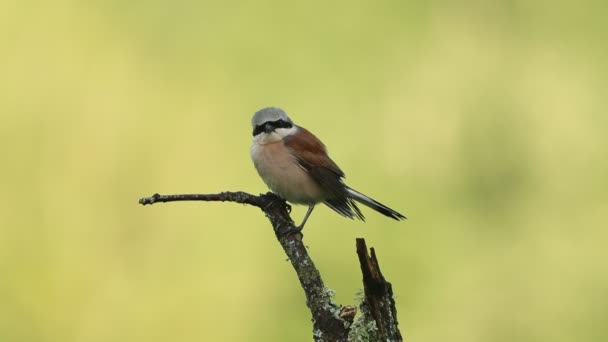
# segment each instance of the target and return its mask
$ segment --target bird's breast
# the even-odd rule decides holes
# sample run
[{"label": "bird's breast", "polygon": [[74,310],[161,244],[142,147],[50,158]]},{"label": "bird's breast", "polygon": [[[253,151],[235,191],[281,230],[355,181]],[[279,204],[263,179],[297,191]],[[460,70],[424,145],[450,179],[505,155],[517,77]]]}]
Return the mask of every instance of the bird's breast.
[{"label": "bird's breast", "polygon": [[321,188],[297,162],[296,159],[282,141],[278,141],[273,143],[263,144],[254,143],[251,148],[251,156],[257,171],[262,179],[272,191],[290,202],[298,204],[315,204],[325,199],[324,193]]}]

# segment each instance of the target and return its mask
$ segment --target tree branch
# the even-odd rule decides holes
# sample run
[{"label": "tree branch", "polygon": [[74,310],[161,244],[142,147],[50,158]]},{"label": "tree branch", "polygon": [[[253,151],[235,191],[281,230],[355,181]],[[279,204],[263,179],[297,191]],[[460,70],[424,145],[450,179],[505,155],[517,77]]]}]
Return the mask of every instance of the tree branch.
[{"label": "tree branch", "polygon": [[301,285],[305,292],[308,306],[312,313],[315,341],[346,341],[349,325],[353,322],[356,311],[353,307],[342,307],[333,303],[331,299],[332,292],[326,288],[317,269],[310,257],[302,241],[303,236],[300,232],[290,233],[295,230],[295,226],[288,212],[288,207],[284,200],[272,193],[256,196],[243,192],[224,192],[217,194],[156,195],[140,199],[139,203],[143,205],[160,202],[183,201],[226,201],[252,205],[261,209],[269,219],[274,229],[276,236],[288,257],[298,276]]},{"label": "tree branch", "polygon": [[402,341],[402,337],[398,328],[395,303],[391,283],[386,281],[381,272],[374,248],[371,248],[371,258],[368,252],[365,240],[357,237],[356,242],[357,251],[363,276],[364,290],[365,294],[364,299],[360,306],[366,318],[373,318],[377,329],[377,337],[372,340],[387,341]]},{"label": "tree branch", "polygon": [[[357,249],[363,273],[366,299],[360,304],[364,314],[353,324],[357,309],[351,306],[340,306],[332,302],[333,291],[325,286],[318,270],[315,266],[302,240],[303,236],[296,228],[294,223],[289,214],[291,208],[284,200],[272,193],[262,194],[258,196],[243,192],[223,192],[218,194],[191,194],[165,195],[155,194],[150,197],[140,198],[139,203],[144,205],[162,202],[185,201],[211,201],[232,202],[251,205],[260,208],[265,214],[272,224],[276,237],[283,248],[297,274],[301,285],[305,293],[307,305],[312,314],[314,340],[318,342],[341,341],[376,341],[375,337],[386,336],[382,341],[402,341],[397,327],[396,314],[390,283],[385,282],[379,270],[373,248],[371,259],[367,258],[365,263],[372,266],[364,268],[364,263],[360,253],[360,240],[362,241],[362,248],[367,255],[367,250],[363,239],[357,239]],[[386,316],[382,313],[384,302],[373,299],[368,299],[368,288],[373,289],[382,285],[374,285],[378,277],[366,276],[366,272],[370,274],[379,274],[382,282],[387,283],[392,305],[390,314]],[[393,320],[387,324],[377,321],[388,317]],[[384,294],[385,292],[372,291],[369,295],[375,296]],[[371,315],[364,315],[369,307]],[[375,330],[380,330],[380,334],[375,334]],[[395,324],[391,329],[390,324]]]}]

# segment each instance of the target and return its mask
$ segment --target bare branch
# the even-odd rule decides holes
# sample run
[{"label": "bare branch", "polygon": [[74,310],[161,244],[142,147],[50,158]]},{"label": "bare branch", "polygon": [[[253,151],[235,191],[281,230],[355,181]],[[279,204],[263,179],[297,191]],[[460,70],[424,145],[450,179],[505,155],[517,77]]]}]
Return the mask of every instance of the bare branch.
[{"label": "bare branch", "polygon": [[243,192],[223,192],[218,194],[195,194],[165,195],[155,194],[151,197],[141,198],[138,202],[143,205],[161,202],[184,201],[213,201],[232,202],[252,205],[261,209],[269,219],[274,229],[277,238],[283,248],[296,272],[307,299],[307,305],[312,313],[313,327],[313,334],[316,341],[347,341],[350,326],[354,319],[357,310],[351,306],[340,306],[332,302],[333,291],[325,287],[320,274],[309,255],[302,241],[303,235],[297,231],[288,211],[289,206],[284,200],[272,193],[256,196]]},{"label": "bare branch", "polygon": [[188,194],[166,195],[161,195],[157,193],[149,197],[144,197],[139,200],[139,204],[146,205],[161,202],[186,201],[226,201],[253,205],[263,209],[266,198],[260,196],[256,196],[243,192],[223,192],[218,194]]}]

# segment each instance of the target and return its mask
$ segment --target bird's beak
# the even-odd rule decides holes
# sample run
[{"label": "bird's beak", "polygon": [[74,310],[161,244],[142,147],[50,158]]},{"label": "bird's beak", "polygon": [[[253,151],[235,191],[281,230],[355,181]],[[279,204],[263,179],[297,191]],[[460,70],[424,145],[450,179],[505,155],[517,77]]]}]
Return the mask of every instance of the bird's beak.
[{"label": "bird's beak", "polygon": [[268,134],[269,133],[271,133],[275,129],[273,125],[271,123],[267,122],[266,124],[265,122],[264,128],[264,132]]}]

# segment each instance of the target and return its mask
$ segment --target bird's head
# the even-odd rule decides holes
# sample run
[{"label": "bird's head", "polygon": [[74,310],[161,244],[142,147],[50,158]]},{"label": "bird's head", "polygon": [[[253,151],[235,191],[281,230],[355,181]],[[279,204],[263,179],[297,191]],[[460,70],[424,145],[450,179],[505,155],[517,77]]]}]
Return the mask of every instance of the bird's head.
[{"label": "bird's head", "polygon": [[287,116],[286,112],[281,109],[274,107],[269,107],[260,110],[253,115],[252,123],[254,142],[262,144],[270,143],[278,141],[284,138],[284,137],[295,133],[297,128],[291,119]]}]

